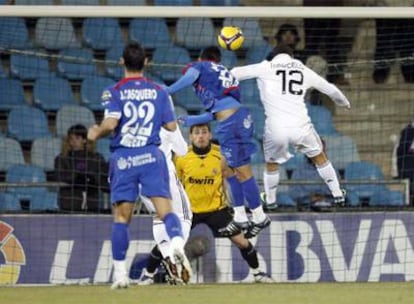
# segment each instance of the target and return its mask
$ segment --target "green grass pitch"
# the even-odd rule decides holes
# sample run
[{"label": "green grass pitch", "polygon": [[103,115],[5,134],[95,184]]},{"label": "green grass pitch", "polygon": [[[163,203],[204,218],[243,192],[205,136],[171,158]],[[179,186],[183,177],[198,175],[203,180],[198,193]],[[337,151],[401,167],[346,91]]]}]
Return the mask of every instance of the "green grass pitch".
[{"label": "green grass pitch", "polygon": [[111,291],[108,285],[94,286],[60,286],[0,287],[0,303],[9,304],[13,303],[20,304],[81,304],[85,303],[89,304],[120,303],[125,304],[132,303],[137,304],[142,303],[155,304],[159,303],[178,304],[196,304],[200,303],[217,304],[230,304],[234,303],[241,304],[265,304],[269,303],[292,304],[379,304],[395,304],[414,303],[414,282],[406,283],[341,283],[287,284],[197,284],[185,286],[173,286],[157,284],[150,286],[132,286],[128,289]]}]

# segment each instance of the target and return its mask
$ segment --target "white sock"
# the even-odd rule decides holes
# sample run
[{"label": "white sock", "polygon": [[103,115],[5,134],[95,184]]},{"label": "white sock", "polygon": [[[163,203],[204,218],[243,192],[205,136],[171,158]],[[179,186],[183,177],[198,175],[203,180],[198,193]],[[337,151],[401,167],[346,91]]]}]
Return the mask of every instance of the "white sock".
[{"label": "white sock", "polygon": [[234,208],[233,206],[234,214],[233,218],[235,222],[242,223],[247,222],[249,221],[247,216],[246,211],[244,206],[235,206]]},{"label": "white sock", "polygon": [[254,223],[258,223],[262,222],[266,219],[266,215],[263,210],[263,208],[260,204],[260,206],[254,209],[251,209],[252,215],[252,220]]},{"label": "white sock", "polygon": [[126,263],[126,261],[124,260],[113,260],[114,270],[114,281],[118,281],[127,276]]},{"label": "white sock", "polygon": [[263,173],[263,178],[264,190],[266,194],[266,203],[268,204],[272,204],[276,203],[277,195],[277,188],[279,183],[280,177],[280,175],[279,170],[269,172],[265,170]]},{"label": "white sock", "polygon": [[330,161],[326,162],[326,163],[319,167],[317,165],[317,170],[320,176],[324,181],[329,188],[331,192],[334,197],[338,197],[343,196],[343,194],[340,188],[340,187],[337,175]]}]

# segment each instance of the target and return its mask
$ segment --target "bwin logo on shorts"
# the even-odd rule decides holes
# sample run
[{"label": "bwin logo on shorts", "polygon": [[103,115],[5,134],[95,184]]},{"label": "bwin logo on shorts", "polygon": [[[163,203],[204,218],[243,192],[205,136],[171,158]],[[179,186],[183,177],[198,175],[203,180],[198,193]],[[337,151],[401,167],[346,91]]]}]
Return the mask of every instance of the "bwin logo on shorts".
[{"label": "bwin logo on shorts", "polygon": [[243,120],[243,124],[244,128],[248,129],[251,128],[252,124],[252,120],[251,115],[249,115]]}]

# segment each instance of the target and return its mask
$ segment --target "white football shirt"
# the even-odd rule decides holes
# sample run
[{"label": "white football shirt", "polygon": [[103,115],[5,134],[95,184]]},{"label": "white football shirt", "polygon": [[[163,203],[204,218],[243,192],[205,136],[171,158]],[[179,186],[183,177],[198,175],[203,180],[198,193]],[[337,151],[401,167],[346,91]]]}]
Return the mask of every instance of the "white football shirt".
[{"label": "white football shirt", "polygon": [[265,60],[257,64],[253,64],[240,67],[235,67],[230,72],[240,81],[247,79],[256,78],[261,100],[264,107],[266,118],[276,121],[278,125],[299,127],[310,122],[310,120],[304,100],[304,96],[309,88],[314,88],[330,97],[337,105],[350,107],[350,103],[347,99],[337,87],[329,82],[299,61],[286,54],[279,54],[270,61]]}]

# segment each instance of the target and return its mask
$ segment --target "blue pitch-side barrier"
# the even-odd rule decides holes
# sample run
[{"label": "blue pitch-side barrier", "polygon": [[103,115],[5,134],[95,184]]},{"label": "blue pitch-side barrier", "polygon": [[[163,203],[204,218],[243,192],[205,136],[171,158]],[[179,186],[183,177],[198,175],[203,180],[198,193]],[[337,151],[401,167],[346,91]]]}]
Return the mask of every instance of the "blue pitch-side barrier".
[{"label": "blue pitch-side barrier", "polygon": [[[253,240],[257,247],[261,265],[278,282],[375,281],[408,281],[414,279],[414,213],[407,212],[378,213],[284,214],[272,215],[272,225]],[[110,237],[112,220],[111,216],[51,215],[0,215],[0,284],[61,284],[106,283],[110,282],[112,273]],[[202,225],[193,230],[192,235],[206,235],[210,241],[210,251],[198,261],[199,271],[193,280],[200,282],[224,282],[251,281],[252,277],[246,264],[242,259],[238,250],[226,239],[214,239],[206,227]],[[135,260],[145,257],[153,245],[150,216],[140,216],[134,218],[130,228],[131,245],[128,251],[128,266]]]}]

